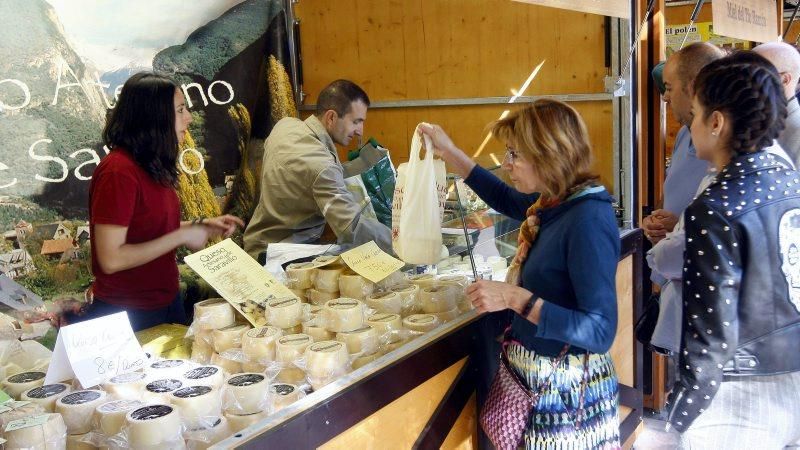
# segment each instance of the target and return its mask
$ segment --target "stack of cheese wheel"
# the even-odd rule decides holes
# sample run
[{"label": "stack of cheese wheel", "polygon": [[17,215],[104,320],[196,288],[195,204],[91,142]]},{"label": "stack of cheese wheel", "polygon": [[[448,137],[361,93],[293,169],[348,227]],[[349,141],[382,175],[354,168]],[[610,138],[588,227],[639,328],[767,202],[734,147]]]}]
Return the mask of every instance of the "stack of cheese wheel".
[{"label": "stack of cheese wheel", "polygon": [[417,334],[427,333],[437,327],[440,323],[437,317],[432,314],[414,314],[403,319],[403,327],[408,330]]},{"label": "stack of cheese wheel", "polygon": [[55,404],[58,398],[71,392],[71,386],[63,383],[56,383],[33,388],[21,393],[20,400],[27,401],[40,405],[47,413],[53,413],[55,409]]},{"label": "stack of cheese wheel", "polygon": [[309,262],[303,263],[291,263],[286,268],[287,287],[304,295],[305,291],[313,287],[313,275],[317,264]]},{"label": "stack of cheese wheel", "polygon": [[380,292],[374,292],[366,297],[364,301],[366,306],[380,313],[400,314],[402,310],[403,299],[399,293],[392,291],[382,291]]},{"label": "stack of cheese wheel", "polygon": [[226,382],[224,389],[224,404],[225,412],[229,414],[242,415],[247,415],[262,412],[267,410],[267,399],[269,387],[269,381],[264,374],[256,373],[242,373],[230,377]]},{"label": "stack of cheese wheel", "polygon": [[58,398],[55,405],[55,412],[62,415],[67,429],[67,433],[71,435],[79,435],[87,433],[91,431],[93,427],[93,419],[96,408],[109,400],[106,392],[98,390],[83,390],[70,393]]},{"label": "stack of cheese wheel", "polygon": [[436,275],[428,273],[418,274],[410,276],[408,278],[409,283],[417,286],[421,289],[432,286],[436,283]]},{"label": "stack of cheese wheel", "polygon": [[64,449],[66,445],[67,432],[63,417],[59,414],[46,414],[42,419],[42,423],[12,430],[8,430],[4,427],[5,432],[3,435],[5,441],[3,445],[5,449]]},{"label": "stack of cheese wheel", "polygon": [[203,385],[196,385],[181,388],[171,392],[170,402],[172,406],[177,407],[183,419],[190,428],[198,428],[208,425],[217,418],[222,416],[222,405],[220,392],[211,386]]},{"label": "stack of cheese wheel", "polygon": [[324,318],[322,315],[324,305],[310,305],[309,314],[306,319],[302,324],[302,333],[311,336],[314,341],[331,340],[335,338],[335,333],[331,332],[325,328]]},{"label": "stack of cheese wheel", "polygon": [[364,306],[362,302],[356,299],[342,298],[326,301],[323,317],[325,325],[328,330],[334,332],[352,331],[362,327],[364,319]]},{"label": "stack of cheese wheel", "polygon": [[352,271],[348,270],[340,275],[338,280],[339,286],[339,292],[341,297],[353,298],[363,300],[368,296],[373,293],[375,287],[374,283]]},{"label": "stack of cheese wheel", "polygon": [[220,329],[213,330],[212,332],[214,351],[211,358],[211,364],[219,366],[229,373],[237,373],[242,371],[241,363],[243,359],[241,352],[242,338],[251,328],[249,324],[244,324],[236,323]]},{"label": "stack of cheese wheel", "polygon": [[95,410],[94,420],[95,424],[95,428],[108,437],[118,434],[126,423],[126,417],[129,412],[144,406],[144,403],[138,400],[114,400],[100,404]]},{"label": "stack of cheese wheel", "polygon": [[436,315],[440,322],[446,322],[457,317],[459,313],[458,304],[459,287],[445,284],[441,284],[428,287],[422,289],[420,295],[421,304],[423,312]]},{"label": "stack of cheese wheel", "polygon": [[366,323],[375,330],[380,342],[383,344],[395,343],[401,340],[401,334],[403,329],[401,316],[398,314],[377,313],[368,317]]},{"label": "stack of cheese wheel", "polygon": [[274,413],[286,407],[301,398],[302,391],[296,385],[284,383],[274,383],[269,386],[268,396],[270,407],[270,412]]},{"label": "stack of cheese wheel", "polygon": [[283,298],[281,299],[273,299],[268,301],[266,315],[268,324],[278,328],[286,330],[300,325],[303,315],[303,302],[296,298]]},{"label": "stack of cheese wheel", "polygon": [[145,406],[129,411],[126,418],[128,436],[128,443],[132,449],[142,448],[153,449],[184,448],[184,443],[182,438],[181,417],[177,408],[169,405],[156,404]]},{"label": "stack of cheese wheel", "polygon": [[472,309],[472,307],[466,299],[465,291],[469,283],[469,279],[463,275],[446,275],[438,277],[437,283],[441,285],[448,285],[453,286],[456,290],[456,299],[458,308],[462,312]]},{"label": "stack of cheese wheel", "polygon": [[419,304],[418,297],[420,289],[418,285],[408,283],[400,284],[393,286],[390,290],[401,296],[401,315],[405,317],[412,314],[415,314],[421,311]]},{"label": "stack of cheese wheel", "polygon": [[312,344],[305,351],[306,369],[309,381],[314,389],[318,389],[328,384],[347,372],[349,368],[349,355],[346,347],[344,343],[337,341],[323,341]]},{"label": "stack of cheese wheel", "polygon": [[374,354],[378,349],[379,340],[377,331],[369,325],[352,331],[337,333],[336,340],[344,343],[348,351],[351,355],[364,356]]},{"label": "stack of cheese wheel", "polygon": [[304,334],[294,334],[282,336],[276,341],[276,360],[282,368],[277,375],[276,380],[280,382],[300,385],[304,383],[306,377],[304,372],[299,368],[295,364],[304,354],[307,347],[313,343],[311,336]]},{"label": "stack of cheese wheel", "polygon": [[324,305],[328,301],[334,299],[339,298],[339,292],[328,292],[320,291],[313,288],[306,291],[306,295],[308,300],[311,304],[318,305]]},{"label": "stack of cheese wheel", "polygon": [[282,335],[282,330],[276,327],[270,326],[266,326],[249,330],[242,338],[242,350],[248,362],[246,368],[243,364],[244,369],[250,372],[261,372],[270,363],[275,360],[276,342]]},{"label": "stack of cheese wheel", "polygon": [[142,398],[144,388],[147,383],[147,375],[142,372],[132,372],[118,375],[117,375],[102,383],[102,388],[110,395],[116,399],[121,400],[137,400]]},{"label": "stack of cheese wheel", "polygon": [[202,301],[194,305],[194,320],[192,326],[194,331],[195,337],[192,349],[192,360],[201,363],[208,364],[213,353],[213,340],[211,334],[213,330],[227,327],[233,325],[235,321],[235,313],[233,308],[226,300],[219,298],[215,298]]},{"label": "stack of cheese wheel", "polygon": [[13,398],[18,400],[23,392],[27,391],[33,388],[43,386],[46,374],[47,373],[39,371],[31,371],[27,372],[22,372],[6,377],[2,384],[3,391]]},{"label": "stack of cheese wheel", "polygon": [[314,289],[320,292],[335,293],[339,293],[339,278],[345,271],[345,266],[334,264],[324,266],[318,267],[314,270],[313,279]]}]

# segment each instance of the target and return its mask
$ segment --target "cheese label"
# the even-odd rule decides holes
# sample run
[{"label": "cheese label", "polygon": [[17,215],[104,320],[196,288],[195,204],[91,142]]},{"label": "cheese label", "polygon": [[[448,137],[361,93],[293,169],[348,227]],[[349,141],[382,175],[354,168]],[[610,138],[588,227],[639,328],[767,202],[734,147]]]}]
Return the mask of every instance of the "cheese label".
[{"label": "cheese label", "polygon": [[319,265],[311,262],[306,262],[304,263],[292,263],[287,266],[287,270],[290,269],[309,269],[317,267]]},{"label": "cheese label", "polygon": [[173,407],[166,405],[152,405],[140,408],[130,413],[132,419],[141,421],[157,419],[168,415],[173,412]]},{"label": "cheese label", "polygon": [[109,381],[115,384],[121,384],[134,382],[139,381],[145,378],[146,376],[143,372],[132,372],[130,373],[123,374],[112,377]]},{"label": "cheese label", "polygon": [[333,352],[339,350],[344,344],[340,342],[329,341],[325,342],[322,342],[314,344],[308,348],[312,351],[319,352]]},{"label": "cheese label", "polygon": [[206,378],[215,375],[219,370],[218,368],[209,366],[202,366],[204,367],[199,367],[186,372],[185,378],[194,380],[199,379]]},{"label": "cheese label", "polygon": [[290,298],[292,299],[276,299],[269,302],[268,301],[268,306],[272,308],[278,308],[290,306],[295,304],[299,302],[299,300],[295,298]]},{"label": "cheese label", "polygon": [[353,271],[374,283],[379,282],[395,272],[401,269],[404,265],[403,261],[393,257],[381,250],[374,241],[366,243],[341,254],[342,259]]},{"label": "cheese label", "polygon": [[308,335],[288,335],[279,339],[279,343],[284,345],[288,344],[299,345],[309,342],[311,339]]},{"label": "cheese label", "polygon": [[331,301],[327,303],[327,306],[334,309],[350,309],[359,305],[358,301],[354,300],[340,299],[341,300]]},{"label": "cheese label", "polygon": [[88,403],[98,399],[103,395],[99,392],[95,391],[79,391],[62,397],[59,401],[67,405],[78,405]]},{"label": "cheese label", "polygon": [[262,375],[256,374],[245,374],[231,377],[227,383],[232,386],[240,387],[244,386],[248,386],[262,382],[266,378]]},{"label": "cheese label", "polygon": [[263,327],[261,328],[256,328],[251,330],[247,332],[247,336],[253,338],[262,338],[272,336],[278,333],[278,329],[274,327]]},{"label": "cheese label", "polygon": [[415,324],[425,324],[430,323],[436,320],[435,316],[431,315],[412,315],[405,319],[410,323]]},{"label": "cheese label", "polygon": [[340,334],[349,335],[353,335],[360,334],[368,332],[372,329],[370,326],[366,326],[359,329],[351,331],[340,332]]},{"label": "cheese label", "polygon": [[0,414],[8,412],[22,407],[31,403],[30,401],[16,401],[10,400],[12,401],[7,401],[0,406]]},{"label": "cheese label", "polygon": [[172,395],[181,398],[189,398],[198,397],[207,394],[212,391],[212,388],[208,386],[192,386],[190,387],[182,388],[174,391]]},{"label": "cheese label", "polygon": [[377,293],[370,296],[371,299],[375,299],[379,300],[388,298],[392,297],[397,294],[394,292],[380,292],[382,293]]},{"label": "cheese label", "polygon": [[412,292],[418,288],[414,285],[410,285],[406,284],[405,285],[401,285],[392,287],[391,291],[399,293],[405,293]]},{"label": "cheese label", "polygon": [[50,415],[48,414],[41,414],[43,415],[32,416],[17,420],[9,422],[6,427],[5,432],[7,433],[21,429],[27,428],[35,426],[39,426],[43,425],[48,422]]},{"label": "cheese label", "polygon": [[318,267],[322,267],[333,263],[339,261],[339,256],[331,255],[322,255],[324,256],[319,256],[313,259],[313,264]]},{"label": "cheese label", "polygon": [[153,363],[150,367],[154,369],[174,368],[183,365],[185,361],[174,359],[170,359],[168,360],[164,360]]},{"label": "cheese label", "polygon": [[146,385],[146,389],[151,392],[158,393],[164,393],[173,391],[182,387],[182,383],[178,380],[174,379],[163,379],[154,381]]},{"label": "cheese label", "polygon": [[8,381],[12,383],[26,383],[39,380],[45,377],[46,374],[42,372],[23,372],[25,373],[20,373],[12,376],[8,378]]},{"label": "cheese label", "polygon": [[281,396],[285,396],[293,393],[297,389],[293,385],[287,384],[274,384],[270,386],[270,391],[274,394],[280,395]]},{"label": "cheese label", "polygon": [[110,413],[126,411],[142,406],[142,402],[138,400],[118,400],[105,403],[97,407],[97,411],[101,413]]},{"label": "cheese label", "polygon": [[418,275],[413,275],[409,277],[409,280],[416,281],[427,281],[432,280],[434,279],[434,275],[430,274],[416,274]]},{"label": "cheese label", "polygon": [[387,322],[392,321],[400,317],[396,314],[377,314],[368,318],[368,321],[379,322]]},{"label": "cheese label", "polygon": [[43,399],[51,397],[59,394],[63,392],[67,389],[67,386],[62,384],[52,384],[35,388],[28,391],[27,396],[31,398],[39,399]]}]

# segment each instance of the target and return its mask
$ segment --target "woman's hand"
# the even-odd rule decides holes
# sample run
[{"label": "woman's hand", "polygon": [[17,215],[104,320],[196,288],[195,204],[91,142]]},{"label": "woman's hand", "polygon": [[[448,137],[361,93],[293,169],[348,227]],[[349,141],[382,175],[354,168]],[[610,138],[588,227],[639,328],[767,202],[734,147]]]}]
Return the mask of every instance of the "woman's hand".
[{"label": "woman's hand", "polygon": [[466,296],[478,313],[500,311],[506,309],[512,309],[518,312],[522,311],[525,305],[532,295],[532,293],[521,287],[512,285],[504,282],[483,280],[479,280],[468,286],[465,292]]},{"label": "woman's hand", "polygon": [[227,238],[235,232],[237,227],[245,228],[244,222],[239,218],[232,215],[223,215],[212,218],[204,219],[199,223],[212,229],[212,233],[214,232]]},{"label": "woman's hand", "polygon": [[191,226],[183,228],[181,230],[183,234],[183,245],[193,251],[202,250],[206,245],[209,239],[214,235],[215,229],[202,225],[191,225]]},{"label": "woman's hand", "polygon": [[439,125],[432,124],[428,125],[421,125],[419,128],[421,134],[430,137],[434,148],[434,154],[442,159],[459,175],[463,178],[468,177],[470,173],[475,166],[475,163],[463,151],[456,147],[450,138]]}]

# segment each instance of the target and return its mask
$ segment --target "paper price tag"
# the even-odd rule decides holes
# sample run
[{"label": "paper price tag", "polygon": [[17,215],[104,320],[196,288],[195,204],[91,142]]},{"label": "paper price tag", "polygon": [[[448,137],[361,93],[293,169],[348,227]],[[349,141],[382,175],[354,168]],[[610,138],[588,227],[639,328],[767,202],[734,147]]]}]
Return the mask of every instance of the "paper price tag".
[{"label": "paper price tag", "polygon": [[380,249],[374,241],[372,241],[348,251],[340,255],[342,259],[353,271],[375,283],[380,281],[403,267],[404,263],[400,260],[391,256]]},{"label": "paper price tag", "polygon": [[44,414],[42,415],[32,416],[17,420],[9,422],[6,427],[5,431],[6,433],[17,430],[34,426],[39,426],[45,424],[49,418],[49,414]]}]

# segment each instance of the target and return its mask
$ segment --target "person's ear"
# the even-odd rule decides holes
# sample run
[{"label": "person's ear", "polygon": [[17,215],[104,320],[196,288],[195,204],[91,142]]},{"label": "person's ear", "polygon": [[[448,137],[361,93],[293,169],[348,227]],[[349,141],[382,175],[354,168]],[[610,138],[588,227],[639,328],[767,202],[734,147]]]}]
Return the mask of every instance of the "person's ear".
[{"label": "person's ear", "polygon": [[322,117],[323,118],[322,123],[327,128],[332,128],[334,123],[338,118],[338,113],[334,110],[330,109],[326,110]]},{"label": "person's ear", "polygon": [[724,130],[727,123],[726,117],[719,111],[714,110],[711,114],[709,118],[710,122],[710,127],[712,131],[712,135],[717,136],[721,136]]}]

